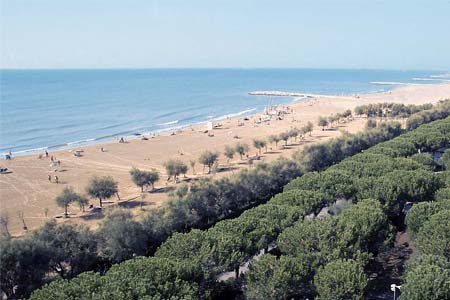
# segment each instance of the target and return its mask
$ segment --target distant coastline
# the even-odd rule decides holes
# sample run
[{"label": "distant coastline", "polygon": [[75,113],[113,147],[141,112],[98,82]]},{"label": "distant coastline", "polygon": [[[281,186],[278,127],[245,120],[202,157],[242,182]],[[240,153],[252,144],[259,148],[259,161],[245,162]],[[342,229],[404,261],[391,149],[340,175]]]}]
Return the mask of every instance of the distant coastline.
[{"label": "distant coastline", "polygon": [[397,85],[385,85],[375,90],[370,82],[382,82],[377,79],[387,79],[385,83],[404,82],[409,81],[414,84],[414,78],[429,78],[423,84],[432,84],[443,79],[444,75],[429,71],[413,72],[366,70],[265,69],[250,70],[238,69],[199,69],[179,70],[160,69],[156,70],[29,70],[4,71],[1,83],[2,95],[0,102],[2,107],[0,153],[12,152],[14,156],[36,154],[48,150],[70,149],[114,141],[120,137],[131,138],[152,134],[162,134],[191,126],[201,126],[212,120],[217,121],[229,118],[242,117],[263,111],[265,106],[303,101],[316,97],[332,98],[381,93],[396,89]]}]

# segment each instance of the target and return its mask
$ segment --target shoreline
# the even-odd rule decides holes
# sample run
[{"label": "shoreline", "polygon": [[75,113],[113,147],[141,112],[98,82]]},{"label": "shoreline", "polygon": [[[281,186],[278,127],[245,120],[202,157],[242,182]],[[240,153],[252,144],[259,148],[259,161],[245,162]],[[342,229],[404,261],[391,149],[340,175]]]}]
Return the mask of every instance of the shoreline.
[{"label": "shoreline", "polygon": [[[132,140],[139,139],[145,136],[148,137],[170,134],[172,132],[189,128],[195,128],[205,126],[209,122],[219,122],[225,120],[232,120],[245,117],[252,117],[262,113],[263,111],[256,108],[250,108],[237,112],[232,112],[228,114],[216,117],[209,120],[200,121],[195,123],[181,124],[173,127],[157,129],[152,131],[145,130],[141,131],[137,130],[132,134],[133,130],[125,130],[128,134],[112,134],[107,136],[88,138],[80,140],[53,145],[15,151],[12,151],[12,157],[20,157],[33,156],[42,154],[46,151],[50,152],[71,151],[80,148],[105,145],[116,142],[121,138],[128,140]],[[251,96],[270,96],[292,98],[287,102],[275,104],[281,106],[289,106],[318,98],[325,99],[356,99],[355,95],[369,95],[384,94],[402,87],[401,85],[386,83],[385,85],[395,87],[383,92],[367,92],[359,94],[343,95],[336,95],[316,94],[297,92],[275,91],[257,91],[247,92]],[[177,124],[179,120],[175,120],[160,124],[152,125],[155,126],[161,126]],[[10,152],[1,152],[0,159],[5,161],[5,156]],[[410,84],[412,85],[423,85],[427,86],[432,84]]]},{"label": "shoreline", "polygon": [[[178,185],[171,182],[166,182],[164,162],[170,159],[179,159],[189,166],[191,161],[196,161],[195,170],[188,169],[188,180],[196,180],[203,177],[220,178],[249,167],[246,161],[235,156],[229,163],[222,153],[225,146],[233,146],[238,142],[247,143],[250,147],[249,155],[254,156],[257,151],[253,146],[253,139],[262,138],[289,130],[294,127],[302,127],[308,122],[314,123],[314,130],[312,136],[285,149],[271,145],[267,153],[263,153],[260,161],[269,162],[282,157],[288,157],[305,146],[340,136],[342,132],[357,133],[364,129],[366,118],[355,118],[350,122],[340,125],[338,129],[322,131],[316,123],[319,116],[327,116],[353,108],[358,105],[385,102],[393,102],[409,104],[435,103],[446,98],[450,98],[450,83],[435,85],[405,86],[394,89],[391,93],[361,94],[359,98],[353,97],[319,97],[286,104],[292,111],[281,120],[273,119],[268,122],[257,122],[262,113],[251,113],[244,122],[243,116],[217,121],[223,125],[206,133],[206,125],[193,126],[170,135],[173,130],[167,131],[145,141],[138,137],[134,137],[125,143],[115,141],[80,147],[84,151],[81,157],[74,157],[74,150],[65,150],[51,151],[49,157],[38,159],[37,155],[13,156],[13,160],[2,160],[1,165],[9,169],[12,173],[0,175],[0,207],[11,217],[10,230],[16,235],[21,233],[21,223],[16,216],[18,211],[24,212],[28,228],[36,228],[54,216],[61,214],[61,209],[56,206],[54,199],[67,186],[73,187],[76,192],[83,193],[91,177],[111,175],[118,183],[121,201],[137,216],[144,210],[155,208],[164,205],[169,191]],[[156,183],[157,193],[146,193],[146,198],[142,200],[139,188],[132,183],[129,172],[132,167],[146,170],[157,169],[160,173],[161,180]],[[206,150],[220,152],[219,164],[227,170],[211,175],[202,172],[202,167],[198,160],[199,155]],[[92,215],[79,215],[77,206],[70,207],[71,218],[57,221],[75,224],[82,223],[94,228],[102,218]],[[48,174],[58,175],[60,183],[57,184],[47,179]],[[55,167],[50,160],[50,155],[61,162],[61,166]],[[97,205],[96,199],[89,199],[92,204]],[[143,208],[136,204],[143,201]],[[44,211],[48,211],[48,217],[44,216]]]}]

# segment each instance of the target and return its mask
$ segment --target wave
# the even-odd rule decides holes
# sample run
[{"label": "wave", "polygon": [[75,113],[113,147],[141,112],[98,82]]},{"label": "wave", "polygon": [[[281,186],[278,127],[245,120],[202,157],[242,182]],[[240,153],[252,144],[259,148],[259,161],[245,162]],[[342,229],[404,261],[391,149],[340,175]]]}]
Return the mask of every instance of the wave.
[{"label": "wave", "polygon": [[73,146],[75,145],[87,143],[97,140],[97,138],[89,138],[91,139],[87,139],[71,142],[66,143],[67,146]]},{"label": "wave", "polygon": [[450,73],[446,73],[445,74],[433,75],[428,76],[431,78],[450,78]]},{"label": "wave", "polygon": [[250,108],[252,109],[248,109],[235,113],[228,114],[217,117],[212,119],[213,121],[217,121],[224,120],[224,119],[237,117],[257,110],[256,108]]},{"label": "wave", "polygon": [[208,105],[201,105],[199,106],[191,107],[186,109],[174,111],[168,112],[169,113],[160,114],[154,117],[154,119],[160,119],[166,117],[172,116],[181,113],[186,112],[193,111],[209,107]]},{"label": "wave", "polygon": [[[412,78],[412,80],[419,81],[450,81],[450,80],[446,79],[442,79],[438,77],[434,77],[436,78]],[[441,77],[444,78],[446,77]]]},{"label": "wave", "polygon": [[175,121],[171,121],[163,123],[157,124],[157,126],[166,126],[176,124],[180,121],[178,120],[173,120]]}]

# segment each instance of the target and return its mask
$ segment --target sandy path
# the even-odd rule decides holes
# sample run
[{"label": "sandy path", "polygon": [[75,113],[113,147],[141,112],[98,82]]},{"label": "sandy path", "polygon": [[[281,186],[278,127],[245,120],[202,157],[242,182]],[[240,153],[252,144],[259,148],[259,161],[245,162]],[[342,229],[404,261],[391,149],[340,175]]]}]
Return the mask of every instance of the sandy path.
[{"label": "sandy path", "polygon": [[[410,104],[434,103],[441,99],[450,98],[450,84],[439,84],[437,85],[425,85],[403,86],[389,93],[362,95],[355,97],[321,97],[302,103],[294,103],[290,105],[294,112],[281,121],[271,121],[270,125],[260,124],[255,126],[253,122],[257,115],[251,117],[249,121],[245,121],[245,126],[237,126],[237,119],[222,122],[222,128],[213,131],[215,137],[210,137],[202,132],[205,128],[187,128],[174,136],[163,134],[147,141],[135,139],[123,144],[114,142],[82,148],[85,154],[80,158],[76,158],[66,150],[49,153],[62,162],[58,173],[53,173],[49,159],[38,159],[37,155],[18,157],[10,161],[1,161],[1,166],[10,169],[13,173],[0,175],[0,204],[2,212],[6,212],[10,218],[10,230],[15,234],[22,234],[20,221],[17,217],[17,210],[23,210],[29,229],[39,226],[45,221],[44,210],[48,208],[50,217],[61,213],[62,209],[55,206],[54,198],[62,191],[64,186],[69,185],[79,192],[84,192],[89,179],[95,175],[112,175],[119,183],[119,193],[122,199],[132,199],[140,196],[140,189],[133,185],[130,179],[129,172],[132,166],[147,170],[153,168],[160,170],[162,180],[156,184],[157,188],[165,187],[163,163],[171,158],[177,158],[189,164],[189,160],[197,160],[201,152],[207,149],[223,152],[225,145],[233,145],[238,141],[232,137],[238,134],[240,142],[252,144],[252,139],[257,137],[264,138],[271,134],[279,133],[294,127],[300,127],[311,121],[315,124],[319,116],[326,116],[349,109],[361,104],[381,102],[398,102]],[[340,131],[325,131],[315,128],[312,136],[300,144],[285,150],[277,150],[263,155],[263,161],[271,161],[280,156],[289,156],[306,144],[325,140],[340,135]],[[147,194],[144,205],[145,210],[161,205],[167,197],[164,193]],[[366,120],[357,119],[342,125],[340,129],[353,133],[363,129]],[[86,220],[76,216],[79,208],[72,206],[69,211],[74,215],[65,222],[83,222],[95,228],[98,219]],[[49,173],[58,175],[61,184],[50,183],[47,178]],[[233,167],[248,168],[237,157],[232,161]],[[226,159],[221,154],[220,165],[227,165]],[[197,162],[196,167],[197,173],[201,173],[203,167]],[[229,172],[222,172],[213,176],[228,176]],[[254,155],[258,151],[251,146],[250,155]],[[133,208],[133,212],[139,214],[139,208]],[[189,169],[188,177],[195,177]],[[99,150],[102,146],[106,149],[106,153]],[[196,176],[211,176],[203,173]],[[91,203],[97,204],[94,198]]]}]

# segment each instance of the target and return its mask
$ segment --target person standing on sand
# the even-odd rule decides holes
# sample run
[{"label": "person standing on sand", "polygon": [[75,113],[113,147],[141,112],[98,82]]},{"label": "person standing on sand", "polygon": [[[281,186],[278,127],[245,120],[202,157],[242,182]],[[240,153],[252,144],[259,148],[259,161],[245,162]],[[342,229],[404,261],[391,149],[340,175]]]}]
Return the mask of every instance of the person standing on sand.
[{"label": "person standing on sand", "polygon": [[58,177],[56,174],[54,177],[56,183],[58,184],[59,182]]},{"label": "person standing on sand", "polygon": [[48,181],[51,182],[51,175],[49,173],[48,177]]},{"label": "person standing on sand", "polygon": [[47,150],[45,150],[45,155],[47,159],[49,155],[49,154]]}]

